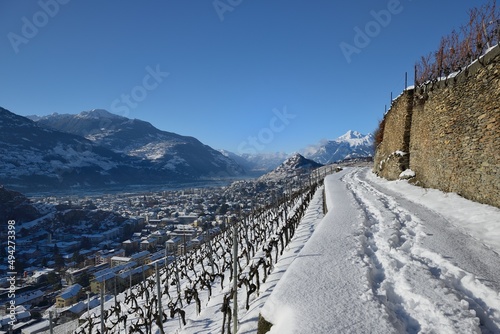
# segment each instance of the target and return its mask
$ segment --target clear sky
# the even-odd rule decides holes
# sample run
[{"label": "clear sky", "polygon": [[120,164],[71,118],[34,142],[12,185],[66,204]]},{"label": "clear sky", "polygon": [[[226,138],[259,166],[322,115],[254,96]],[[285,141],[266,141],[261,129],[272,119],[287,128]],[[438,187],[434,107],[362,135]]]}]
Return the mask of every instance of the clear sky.
[{"label": "clear sky", "polygon": [[122,115],[147,121],[161,129],[195,137],[216,149],[225,149],[238,153],[250,151],[291,153],[323,139],[334,139],[350,129],[365,133],[373,132],[389,103],[391,91],[396,96],[403,90],[405,71],[412,84],[414,61],[438,47],[440,38],[468,21],[467,9],[487,1],[416,0],[348,1],[318,0],[167,0],[163,1],[93,0],[82,1],[56,0],[25,1],[7,0],[0,2],[0,106],[20,115],[46,115],[54,112],[75,114],[85,110],[104,109]]}]

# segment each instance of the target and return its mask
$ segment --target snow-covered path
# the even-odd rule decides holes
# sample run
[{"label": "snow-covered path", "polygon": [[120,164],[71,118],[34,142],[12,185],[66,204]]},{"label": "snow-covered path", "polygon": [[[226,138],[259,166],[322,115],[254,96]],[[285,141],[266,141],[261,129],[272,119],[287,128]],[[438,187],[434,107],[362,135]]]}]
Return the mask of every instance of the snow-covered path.
[{"label": "snow-covered path", "polygon": [[[328,211],[307,243],[278,283],[262,309],[263,316],[274,324],[271,333],[500,333],[500,260],[496,237],[500,228],[500,210],[468,201],[464,204],[475,210],[468,216],[464,215],[455,220],[456,205],[466,200],[446,200],[447,195],[442,193],[435,195],[433,205],[425,205],[425,201],[387,188],[387,182],[381,181],[372,175],[369,169],[348,169],[343,172],[326,177],[325,183]],[[476,224],[481,220],[472,215],[484,215],[485,211],[490,220],[487,224]],[[439,203],[439,214],[428,207]],[[483,238],[487,229],[490,235]]]}]

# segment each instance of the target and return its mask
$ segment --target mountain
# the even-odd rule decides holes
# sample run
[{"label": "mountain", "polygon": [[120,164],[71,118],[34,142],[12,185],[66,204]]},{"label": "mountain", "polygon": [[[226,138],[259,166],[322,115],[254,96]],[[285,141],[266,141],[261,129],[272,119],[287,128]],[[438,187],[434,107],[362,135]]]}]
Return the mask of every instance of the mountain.
[{"label": "mountain", "polygon": [[148,161],[158,170],[171,171],[180,176],[189,178],[235,176],[243,174],[245,170],[234,161],[208,146],[201,143],[198,139],[160,130],[149,123],[138,119],[131,119],[113,114],[105,110],[96,109],[91,111],[84,111],[77,115],[69,114],[54,114],[36,119],[37,124],[41,127],[81,136],[96,144],[118,153]]},{"label": "mountain", "polygon": [[[172,184],[217,176],[238,175],[243,169],[233,161],[191,137],[185,137],[160,131],[148,123],[114,115],[104,111],[85,112],[78,115],[56,115],[41,118],[36,122],[0,107],[0,184],[7,185],[12,189],[28,192],[51,190],[86,189],[99,189],[132,185],[145,185]],[[58,128],[68,132],[59,131]],[[80,134],[86,134],[85,138]]]},{"label": "mountain", "polygon": [[[11,190],[7,189],[0,185],[0,217],[5,220],[17,220],[17,222],[22,221],[30,221],[40,217],[41,215],[38,209],[34,207],[29,199],[21,193]],[[1,226],[6,228],[6,223]]]},{"label": "mountain", "polygon": [[20,189],[49,187],[53,188],[66,188],[70,186],[97,185],[119,183],[142,174],[148,175],[147,171],[139,169],[146,166],[138,159],[134,159],[114,152],[97,145],[82,137],[43,128],[27,118],[14,114],[4,108],[0,108],[0,184],[10,185]]},{"label": "mountain", "polygon": [[241,166],[248,172],[254,174],[262,174],[268,172],[272,170],[278,166],[290,156],[284,152],[268,153],[245,154],[239,155],[229,151],[223,150],[219,150],[222,154],[235,161]]},{"label": "mountain", "polygon": [[296,153],[287,159],[285,161],[272,171],[264,175],[259,178],[260,180],[271,179],[278,179],[294,177],[295,176],[308,173],[317,168],[324,166],[312,160],[306,158],[300,154]]},{"label": "mountain", "polygon": [[363,157],[371,157],[374,153],[373,141],[374,139],[372,134],[364,135],[356,131],[349,130],[347,133],[334,140],[325,140],[318,144],[310,146],[300,152],[308,158],[323,164],[327,164],[344,160],[345,159],[349,159]]}]

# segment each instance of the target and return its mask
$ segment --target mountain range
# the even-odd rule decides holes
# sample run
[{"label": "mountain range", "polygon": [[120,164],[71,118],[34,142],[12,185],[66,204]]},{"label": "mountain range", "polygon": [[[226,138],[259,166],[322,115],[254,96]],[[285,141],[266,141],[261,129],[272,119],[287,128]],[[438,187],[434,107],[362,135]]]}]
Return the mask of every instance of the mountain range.
[{"label": "mountain range", "polygon": [[[303,149],[298,151],[303,157],[314,161],[324,165],[327,164],[341,162],[347,160],[372,157],[374,153],[374,138],[372,134],[365,135],[353,130],[349,130],[343,135],[333,140],[323,140],[319,143],[315,145],[311,145]],[[275,153],[244,154],[240,155],[225,150],[221,150],[222,153],[235,161],[247,170],[259,174],[270,172],[277,167],[286,159],[291,155],[279,152]]]},{"label": "mountain range", "polygon": [[150,162],[155,169],[163,171],[170,171],[181,177],[213,177],[236,176],[244,173],[243,168],[236,163],[219,152],[206,145],[202,144],[198,139],[160,130],[149,123],[138,119],[131,119],[113,114],[103,110],[91,110],[76,115],[66,114],[53,114],[48,116],[34,118],[39,126],[49,129],[77,135],[85,138],[98,145],[118,153]]},{"label": "mountain range", "polygon": [[144,166],[139,159],[132,159],[97,145],[83,137],[42,128],[27,118],[12,113],[0,107],[0,183],[17,187],[21,189],[46,187],[61,188],[77,185],[107,183],[119,183],[131,176],[136,178]]},{"label": "mountain range", "polygon": [[[76,114],[54,114],[42,117],[36,116],[22,117],[0,107],[0,183],[24,192],[66,190],[122,188],[131,185],[176,185],[180,183],[212,180],[229,177],[258,176],[274,169],[289,157],[286,153],[265,153],[240,155],[223,150],[218,151],[202,143],[196,138],[160,130],[149,123],[138,119],[131,119],[97,109]],[[302,155],[307,158],[323,164],[356,156],[371,156],[373,152],[371,135],[364,136],[354,131],[350,131],[342,137],[306,148]]]},{"label": "mountain range", "polygon": [[128,185],[167,184],[231,176],[240,176],[245,172],[240,166],[217,151],[203,144],[196,139],[158,130],[148,123],[140,120],[132,120],[100,110],[87,111],[76,115],[61,115],[55,114],[43,117],[31,117],[37,121],[17,115],[0,107],[0,183],[24,192],[73,188],[74,189],[118,187]]},{"label": "mountain range", "polygon": [[356,131],[349,130],[347,133],[334,140],[324,140],[316,145],[312,145],[299,152],[307,158],[322,164],[328,164],[343,161],[341,160],[356,158],[372,157],[374,153],[374,138],[372,134],[364,135]]}]

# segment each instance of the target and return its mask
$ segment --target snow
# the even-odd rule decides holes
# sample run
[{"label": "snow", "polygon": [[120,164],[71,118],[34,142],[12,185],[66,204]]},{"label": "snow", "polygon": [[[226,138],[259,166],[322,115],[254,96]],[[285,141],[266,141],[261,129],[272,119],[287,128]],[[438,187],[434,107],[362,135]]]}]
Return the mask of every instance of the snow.
[{"label": "snow", "polygon": [[[393,332],[389,317],[384,314],[383,306],[372,298],[367,278],[369,272],[364,265],[354,265],[359,258],[357,247],[357,227],[360,216],[353,208],[352,198],[349,197],[344,184],[338,180],[342,172],[326,179],[325,189],[329,211],[319,224],[317,229],[278,284],[262,309],[264,318],[274,324],[270,333],[325,333],[344,332],[389,333]],[[290,321],[293,316],[294,321]]]},{"label": "snow", "polygon": [[328,164],[334,162],[352,158],[372,156],[373,154],[373,143],[374,139],[373,134],[364,135],[356,131],[349,130],[348,132],[334,140],[321,140],[319,144],[308,146],[300,152],[307,158],[323,164]]},{"label": "snow", "polygon": [[495,251],[500,254],[500,209],[468,200],[454,193],[445,193],[435,189],[427,188],[423,188],[411,185],[406,181],[389,181],[378,177],[371,173],[367,173],[368,180],[376,183],[405,197],[410,200],[441,214],[454,223],[454,225],[465,233],[486,244]]},{"label": "snow", "polygon": [[498,333],[500,329],[500,257],[500,209],[469,201],[452,194],[415,187],[404,181],[388,181],[378,178],[367,169],[347,169],[341,173],[328,176],[325,184],[328,212],[293,263],[289,267],[264,305],[262,315],[274,325],[269,333],[361,333],[365,332],[378,333]]},{"label": "snow", "polygon": [[124,117],[111,113],[106,110],[102,109],[93,109],[89,111],[84,111],[74,116],[78,117],[76,118],[89,119],[94,119],[98,120],[103,119],[124,119]]},{"label": "snow", "polygon": [[372,139],[372,135],[364,135],[357,131],[349,130],[345,133],[345,134],[339,137],[334,141],[337,142],[346,142],[350,144],[352,146],[365,145],[370,143]]},{"label": "snow", "polygon": [[[273,266],[266,280],[249,300],[249,308],[245,308],[246,288],[238,289],[238,333],[256,333],[259,314],[272,324],[271,333],[500,333],[500,209],[467,200],[455,194],[413,186],[405,180],[389,181],[379,178],[367,168],[347,168],[326,177],[324,187],[317,190],[291,241]],[[221,333],[223,318],[221,310],[223,299],[231,289],[227,271],[221,288],[219,278],[214,281],[210,300],[206,290],[199,290],[201,312],[196,311],[195,302],[184,306],[186,325],[171,317],[164,323],[165,333]],[[247,276],[249,268],[263,253],[259,250],[239,275]],[[138,314],[130,311],[129,323],[139,321]],[[124,293],[118,297],[124,310],[130,307],[124,301]],[[323,215],[323,189],[328,212]],[[186,279],[182,279],[182,289],[191,285]],[[146,306],[148,300],[139,298],[139,305]],[[162,296],[163,306],[168,304],[168,296]],[[114,305],[111,300],[105,306],[106,311]],[[155,323],[152,333],[160,333]],[[120,333],[126,332],[120,324]],[[139,287],[133,287],[131,291],[138,291]]]},{"label": "snow", "polygon": [[407,179],[412,178],[416,176],[416,174],[413,170],[409,169],[406,169],[406,170],[400,173],[399,178],[402,179]]},{"label": "snow", "polygon": [[24,222],[20,224],[21,228],[29,229],[33,229],[36,226],[40,224],[46,222],[44,221],[49,221],[55,218],[55,211],[54,211],[46,214],[45,215],[30,222]]},{"label": "snow", "polygon": [[[473,60],[469,65],[465,66],[458,71],[453,72],[447,75],[437,78],[437,82],[446,81],[452,79],[461,73],[465,70],[474,65],[475,63],[480,62],[484,62],[484,58],[491,52],[494,50],[499,48],[499,47],[498,43],[488,48],[483,55],[482,55],[477,59]],[[431,83],[430,81],[427,81],[422,84],[419,86],[427,85]]]}]

